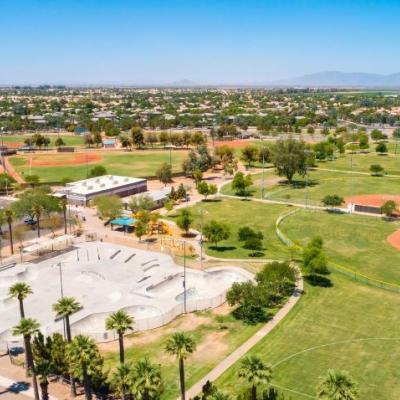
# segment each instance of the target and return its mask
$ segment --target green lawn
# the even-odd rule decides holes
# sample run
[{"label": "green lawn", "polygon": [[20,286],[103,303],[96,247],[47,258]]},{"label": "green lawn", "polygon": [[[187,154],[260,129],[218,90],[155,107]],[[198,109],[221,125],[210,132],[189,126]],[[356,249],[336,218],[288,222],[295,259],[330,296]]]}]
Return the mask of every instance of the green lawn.
[{"label": "green lawn", "polygon": [[332,261],[373,278],[400,285],[400,251],[392,247],[387,241],[387,236],[400,227],[400,222],[388,222],[376,217],[344,214],[340,215],[319,211],[303,211],[294,214],[283,221],[280,228],[286,235],[304,245],[313,237],[318,235],[323,238],[327,254]]},{"label": "green lawn", "polygon": [[[260,325],[245,325],[241,322],[236,320],[230,315],[214,315],[211,311],[195,313],[201,318],[207,317],[205,323],[187,331],[195,341],[198,349],[197,352],[186,361],[186,368],[187,388],[195,383],[230,353],[260,328]],[[170,400],[176,398],[179,393],[178,362],[173,357],[166,354],[164,350],[165,345],[171,334],[167,329],[160,337],[154,341],[145,342],[142,344],[133,346],[126,349],[126,362],[134,362],[141,358],[147,357],[155,363],[160,364],[165,391],[160,399]],[[106,367],[113,368],[119,361],[119,352],[105,353]],[[170,329],[177,325],[181,318],[178,318],[166,327]],[[144,332],[139,334],[144,339],[148,333]],[[214,346],[214,351],[210,352],[209,346]]]},{"label": "green lawn", "polygon": [[[71,135],[60,135],[60,136],[64,141],[67,146],[84,146],[84,140],[83,136]],[[24,140],[30,136],[33,136],[31,135],[3,135],[2,140],[5,144],[10,143],[19,143],[24,144]],[[58,136],[56,135],[51,135],[50,137],[51,141],[50,146],[55,146],[55,140],[56,140]]]},{"label": "green lawn", "polygon": [[[104,152],[100,153],[104,160],[98,162],[92,162],[88,164],[88,170],[97,165],[103,165],[110,174],[140,177],[154,176],[161,164],[170,160],[169,155],[169,151],[145,151],[123,152]],[[85,179],[87,170],[86,164],[58,166],[37,166],[30,169],[29,160],[29,156],[12,156],[10,161],[21,175],[29,175],[31,173],[35,175],[39,175],[41,182],[58,182],[67,177],[73,180]],[[172,151],[172,160],[173,172],[180,172],[182,163],[187,153],[186,151]],[[40,156],[34,155],[32,157],[39,157],[44,160],[57,160],[58,156],[61,160],[66,154],[45,154]],[[70,156],[73,157],[73,152]]]},{"label": "green lawn", "polygon": [[[299,176],[294,177],[296,181],[294,185],[288,185],[283,178],[278,178],[275,174],[274,169],[268,169],[265,174],[265,198],[273,200],[286,201],[303,204],[308,200],[309,204],[322,205],[321,201],[324,196],[328,194],[336,194],[345,198],[353,195],[376,194],[391,194],[395,195],[399,194],[400,178],[394,177],[374,177],[369,175],[357,174],[350,174],[338,171],[337,172],[318,170],[310,171],[308,177],[307,190],[305,187],[306,179]],[[253,185],[251,188],[252,197],[261,197],[262,179],[262,174],[257,174],[253,176]],[[229,183],[222,190],[223,194],[235,195]]]},{"label": "green lawn", "polygon": [[[396,400],[400,398],[400,370],[398,366],[400,355],[400,337],[398,333],[400,318],[398,311],[400,304],[400,295],[358,284],[340,275],[332,274],[330,278],[334,286],[327,288],[306,286],[304,295],[293,311],[265,338],[251,350],[250,354],[256,354],[265,361],[273,365],[273,383],[296,392],[284,391],[293,400],[301,400],[313,398],[319,377],[329,368],[345,370],[358,382],[360,391],[360,400]],[[245,388],[245,384],[237,378],[238,362],[219,378],[216,383],[223,390],[237,394],[241,390]]]},{"label": "green lawn", "polygon": [[[279,259],[287,256],[287,249],[279,240],[275,232],[275,222],[278,216],[292,209],[288,206],[274,205],[267,205],[259,203],[242,200],[235,200],[225,199],[221,201],[212,201],[202,202],[191,208],[195,217],[194,227],[200,230],[201,224],[201,209],[204,209],[203,218],[203,225],[213,219],[218,221],[227,223],[232,231],[229,239],[218,244],[218,249],[206,243],[206,250],[208,255],[224,258],[248,258],[251,251],[243,248],[243,243],[239,242],[237,236],[238,229],[242,226],[249,226],[264,233],[264,248],[262,257],[270,259]],[[174,220],[175,216],[170,218]]]}]

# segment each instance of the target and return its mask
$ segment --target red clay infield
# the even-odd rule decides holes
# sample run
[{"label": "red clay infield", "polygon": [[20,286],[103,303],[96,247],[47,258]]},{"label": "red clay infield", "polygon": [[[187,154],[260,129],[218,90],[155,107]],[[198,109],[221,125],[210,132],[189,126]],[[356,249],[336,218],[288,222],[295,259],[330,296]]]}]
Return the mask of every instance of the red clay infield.
[{"label": "red clay infield", "polygon": [[[47,166],[57,166],[76,165],[88,163],[98,162],[102,160],[102,156],[98,154],[94,153],[76,153],[74,154],[62,154],[42,155],[32,156],[32,166],[36,167]],[[28,163],[30,162],[28,159]]]},{"label": "red clay infield", "polygon": [[396,231],[387,237],[387,240],[390,245],[399,250],[400,250],[400,230],[398,230]]},{"label": "red clay infield", "polygon": [[362,195],[345,198],[345,201],[347,205],[351,203],[360,205],[376,207],[380,207],[387,201],[392,200],[396,202],[400,207],[400,195],[393,195],[375,194],[373,195]]}]

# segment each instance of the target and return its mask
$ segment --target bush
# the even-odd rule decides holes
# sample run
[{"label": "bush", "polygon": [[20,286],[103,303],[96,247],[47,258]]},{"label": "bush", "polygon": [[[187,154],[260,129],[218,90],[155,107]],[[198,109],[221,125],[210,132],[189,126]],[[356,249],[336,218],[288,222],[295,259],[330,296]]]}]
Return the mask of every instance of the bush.
[{"label": "bush", "polygon": [[342,205],[344,203],[344,199],[340,196],[335,194],[333,195],[327,195],[322,199],[322,203],[326,206],[338,207]]},{"label": "bush", "polygon": [[107,174],[107,171],[105,167],[101,165],[99,165],[94,167],[90,170],[89,177],[91,178],[96,177],[103,176]]}]

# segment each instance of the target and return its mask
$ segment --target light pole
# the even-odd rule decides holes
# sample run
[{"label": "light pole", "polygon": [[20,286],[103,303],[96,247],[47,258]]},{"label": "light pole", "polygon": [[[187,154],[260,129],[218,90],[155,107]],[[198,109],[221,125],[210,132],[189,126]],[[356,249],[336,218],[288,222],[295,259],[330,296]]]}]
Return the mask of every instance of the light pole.
[{"label": "light pole", "polygon": [[265,150],[264,152],[265,146],[263,146],[262,149],[262,184],[262,191],[261,198],[264,199],[265,191]]},{"label": "light pole", "polygon": [[186,285],[186,242],[185,240],[183,241],[184,247],[184,272],[183,279],[184,297],[184,312],[186,315],[187,311],[187,302]]},{"label": "light pole", "polygon": [[[59,276],[60,290],[61,298],[64,298],[63,282],[62,267],[62,262],[58,262],[56,265],[59,269]],[[64,339],[66,336],[66,329],[65,318],[63,318],[63,329]]]},{"label": "light pole", "polygon": [[308,156],[310,153],[310,151],[309,150],[305,150],[306,159],[305,170],[305,207],[307,210],[308,206]]},{"label": "light pole", "polygon": [[201,270],[203,270],[203,231],[203,219],[204,213],[207,213],[207,211],[202,208],[201,207],[200,213],[201,217],[200,222],[200,256]]}]

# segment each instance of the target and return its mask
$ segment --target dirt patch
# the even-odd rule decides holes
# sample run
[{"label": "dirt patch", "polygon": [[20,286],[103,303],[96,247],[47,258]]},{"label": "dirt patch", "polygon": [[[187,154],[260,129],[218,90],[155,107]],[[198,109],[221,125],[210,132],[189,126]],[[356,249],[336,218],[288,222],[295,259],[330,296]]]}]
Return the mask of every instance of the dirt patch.
[{"label": "dirt patch", "polygon": [[[270,177],[265,177],[264,180],[264,184],[268,186],[269,185],[274,186],[272,185],[276,185],[283,181],[282,177],[277,176],[274,176]],[[254,181],[255,186],[261,187],[263,182],[263,180],[262,179],[258,179]]]},{"label": "dirt patch", "polygon": [[218,359],[228,351],[228,344],[223,340],[226,335],[229,331],[220,331],[211,333],[205,336],[204,340],[197,346],[196,351],[193,355],[192,358],[193,361],[203,362],[207,362]]},{"label": "dirt patch", "polygon": [[391,200],[396,202],[396,204],[400,206],[400,196],[398,195],[373,194],[375,195],[361,195],[345,198],[346,205],[352,204],[368,206],[375,207],[380,207],[387,201]]},{"label": "dirt patch", "polygon": [[221,305],[213,309],[212,312],[215,315],[220,315],[224,316],[230,314],[233,309],[233,307],[231,306],[226,302]]},{"label": "dirt patch", "polygon": [[78,165],[89,163],[93,163],[102,161],[103,157],[97,153],[73,153],[71,154],[64,154],[34,155],[27,157],[29,163],[34,167],[55,166]]},{"label": "dirt patch", "polygon": [[232,148],[243,148],[247,146],[252,144],[252,142],[253,141],[244,139],[242,140],[222,141],[215,141],[214,144],[215,147],[228,146]]},{"label": "dirt patch", "polygon": [[396,231],[387,237],[387,240],[389,244],[398,250],[400,250],[400,230],[398,230]]},{"label": "dirt patch", "polygon": [[[125,338],[125,347],[128,348],[132,346],[136,346],[145,345],[156,341],[166,335],[169,335],[178,331],[192,331],[201,325],[203,325],[212,322],[212,318],[192,313],[179,317],[164,327],[157,328],[149,331],[140,332]],[[113,352],[118,351],[119,347],[118,341],[111,341],[113,342],[101,343],[98,344],[99,348],[102,352]]]}]

